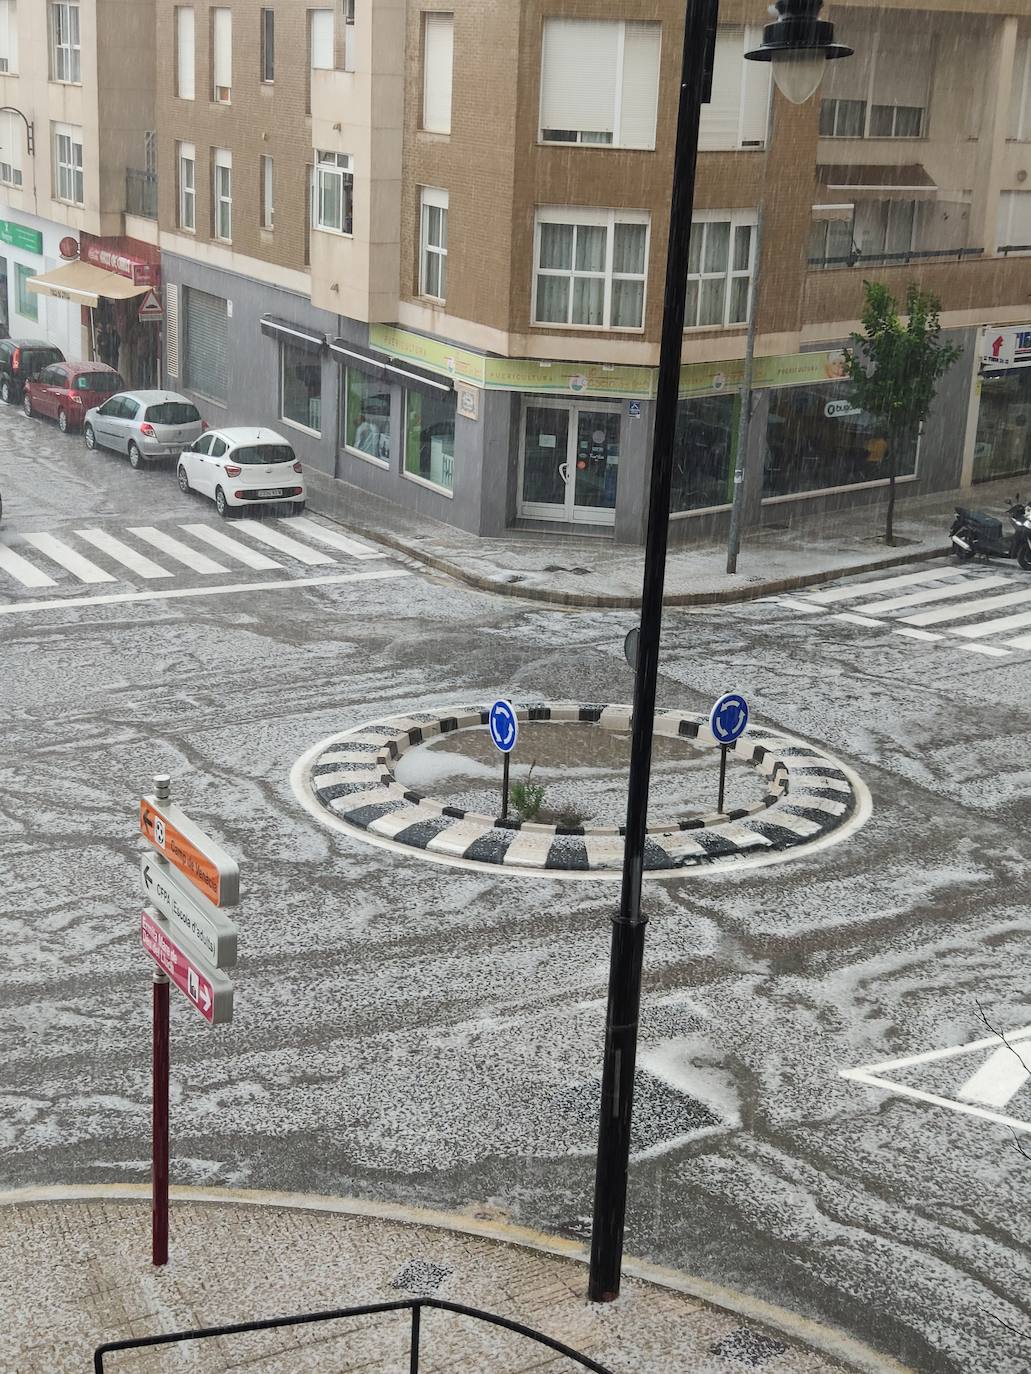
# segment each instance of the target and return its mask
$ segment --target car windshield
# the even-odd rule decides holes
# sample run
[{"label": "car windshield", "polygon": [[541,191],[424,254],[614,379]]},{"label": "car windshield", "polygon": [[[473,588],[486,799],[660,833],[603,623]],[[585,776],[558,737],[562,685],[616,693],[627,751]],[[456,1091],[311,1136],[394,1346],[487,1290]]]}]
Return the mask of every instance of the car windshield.
[{"label": "car windshield", "polygon": [[96,372],[92,373],[83,373],[76,376],[73,382],[74,389],[108,393],[113,393],[124,389],[124,381],[119,375],[105,372]]},{"label": "car windshield", "polygon": [[193,404],[186,402],[174,402],[170,401],[149,406],[146,413],[146,420],[154,424],[169,425],[182,425],[196,422],[200,420],[200,413]]},{"label": "car windshield", "polygon": [[261,444],[241,448],[232,452],[231,460],[242,465],[266,465],[295,462],[294,450],[287,444]]}]

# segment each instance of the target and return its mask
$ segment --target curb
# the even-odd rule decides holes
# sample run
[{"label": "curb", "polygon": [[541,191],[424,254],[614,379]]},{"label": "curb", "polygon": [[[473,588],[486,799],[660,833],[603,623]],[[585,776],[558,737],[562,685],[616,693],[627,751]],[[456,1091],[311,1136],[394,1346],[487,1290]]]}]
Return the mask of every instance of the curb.
[{"label": "curb", "polygon": [[[345,522],[327,513],[319,512],[322,516],[359,537],[377,543],[478,590],[493,594],[579,608],[640,609],[641,597],[567,591],[503,582],[470,571],[459,564],[412,546],[388,532],[351,521]],[[706,606],[742,602],[793,591],[845,577],[948,556],[952,549],[945,547],[939,550],[923,550],[871,560],[862,563],[754,583],[745,586],[690,593],[667,593],[662,600],[666,607]]]},{"label": "curb", "polygon": [[[265,1190],[172,1186],[169,1190],[170,1201],[273,1208],[332,1213],[427,1227],[478,1237],[554,1255],[585,1266],[589,1263],[589,1248],[583,1243],[509,1223],[393,1203],[367,1201],[357,1198]],[[623,1262],[623,1275],[683,1294],[777,1332],[793,1342],[843,1363],[858,1374],[915,1374],[909,1368],[878,1352],[847,1334],[791,1312],[782,1307],[683,1272],[629,1257]],[[49,1202],[130,1201],[149,1204],[151,1188],[145,1184],[98,1184],[33,1186],[0,1191],[0,1207]]]}]

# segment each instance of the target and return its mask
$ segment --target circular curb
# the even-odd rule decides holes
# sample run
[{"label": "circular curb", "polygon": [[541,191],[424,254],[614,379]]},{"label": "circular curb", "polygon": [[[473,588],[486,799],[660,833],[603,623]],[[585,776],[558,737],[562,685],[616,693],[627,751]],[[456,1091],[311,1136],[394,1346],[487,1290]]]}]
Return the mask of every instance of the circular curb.
[{"label": "circular curb", "polygon": [[[291,771],[291,785],[301,803],[324,824],[372,843],[441,863],[496,872],[617,879],[622,871],[624,845],[622,828],[547,825],[467,811],[405,788],[394,776],[395,763],[407,749],[444,734],[488,725],[488,708],[469,706],[383,717],[326,738],[307,752]],[[645,876],[667,877],[732,866],[776,862],[841,840],[865,823],[871,809],[868,790],[851,770],[819,749],[781,732],[752,725],[727,751],[763,774],[767,790],[760,805],[649,825],[644,854]],[[630,706],[541,702],[516,706],[520,721],[576,723],[620,730],[630,729]],[[715,749],[719,745],[703,715],[664,711],[655,717],[655,735],[683,739]]]},{"label": "circular curb", "polygon": [[[427,1227],[491,1240],[560,1257],[586,1266],[589,1262],[589,1248],[580,1242],[497,1220],[483,1221],[474,1217],[413,1206],[326,1195],[231,1188],[170,1186],[170,1201],[321,1212]],[[915,1374],[910,1369],[843,1332],[794,1313],[783,1307],[684,1272],[626,1256],[622,1266],[623,1275],[696,1298],[711,1306],[779,1332],[789,1340],[844,1363],[859,1374]],[[40,1185],[0,1191],[0,1207],[63,1202],[121,1201],[150,1204],[151,1192],[149,1184]]]}]

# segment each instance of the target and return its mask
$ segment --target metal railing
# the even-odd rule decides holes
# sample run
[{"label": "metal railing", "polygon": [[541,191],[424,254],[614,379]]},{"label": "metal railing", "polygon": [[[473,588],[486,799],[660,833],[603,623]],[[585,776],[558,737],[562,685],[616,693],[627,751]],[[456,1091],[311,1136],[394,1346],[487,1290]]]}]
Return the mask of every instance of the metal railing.
[{"label": "metal railing", "polygon": [[156,220],[158,216],[158,181],[156,172],[130,168],[126,170],[126,212],[133,215]]},{"label": "metal railing", "polygon": [[1019,245],[1005,245],[998,248],[998,254],[1005,257],[1012,253],[1017,254],[1024,254],[1031,253],[1031,244]]},{"label": "metal railing", "polygon": [[914,262],[931,261],[962,261],[968,258],[984,256],[984,249],[975,246],[949,249],[925,250],[913,250],[895,253],[862,253],[857,249],[848,255],[829,257],[812,257],[808,259],[808,267],[815,268],[853,267],[859,265],[908,265]]},{"label": "metal railing", "polygon": [[577,1365],[596,1374],[614,1374],[611,1370],[585,1355],[542,1333],[507,1318],[462,1305],[428,1297],[419,1297],[388,1302],[199,1329],[195,1330],[126,1339],[104,1343],[94,1350],[94,1373],[102,1374],[113,1369],[105,1363],[105,1357],[113,1353],[276,1329],[370,1315],[408,1311],[411,1315],[411,1328],[408,1374],[419,1374],[421,1343],[421,1315],[424,1309],[444,1311],[508,1330],[573,1361]]}]

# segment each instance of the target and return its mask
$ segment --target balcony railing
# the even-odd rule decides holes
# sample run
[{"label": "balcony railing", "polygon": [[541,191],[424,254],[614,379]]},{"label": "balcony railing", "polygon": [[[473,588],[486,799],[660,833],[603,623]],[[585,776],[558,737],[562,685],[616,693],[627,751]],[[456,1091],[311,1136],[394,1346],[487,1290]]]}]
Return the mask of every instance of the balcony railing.
[{"label": "balcony railing", "polygon": [[158,182],[156,172],[137,169],[126,169],[126,213],[154,220],[158,219]]},{"label": "balcony railing", "polygon": [[1011,254],[1026,254],[1031,253],[1031,244],[1017,245],[1010,245],[1000,246],[997,251],[1002,256],[1007,256]]},{"label": "balcony railing", "polygon": [[812,269],[849,268],[859,265],[908,265],[915,262],[946,261],[962,261],[968,258],[984,256],[984,249],[979,247],[962,247],[948,249],[926,250],[913,250],[895,253],[863,253],[857,250],[847,255],[827,257],[810,257],[807,265]]}]

